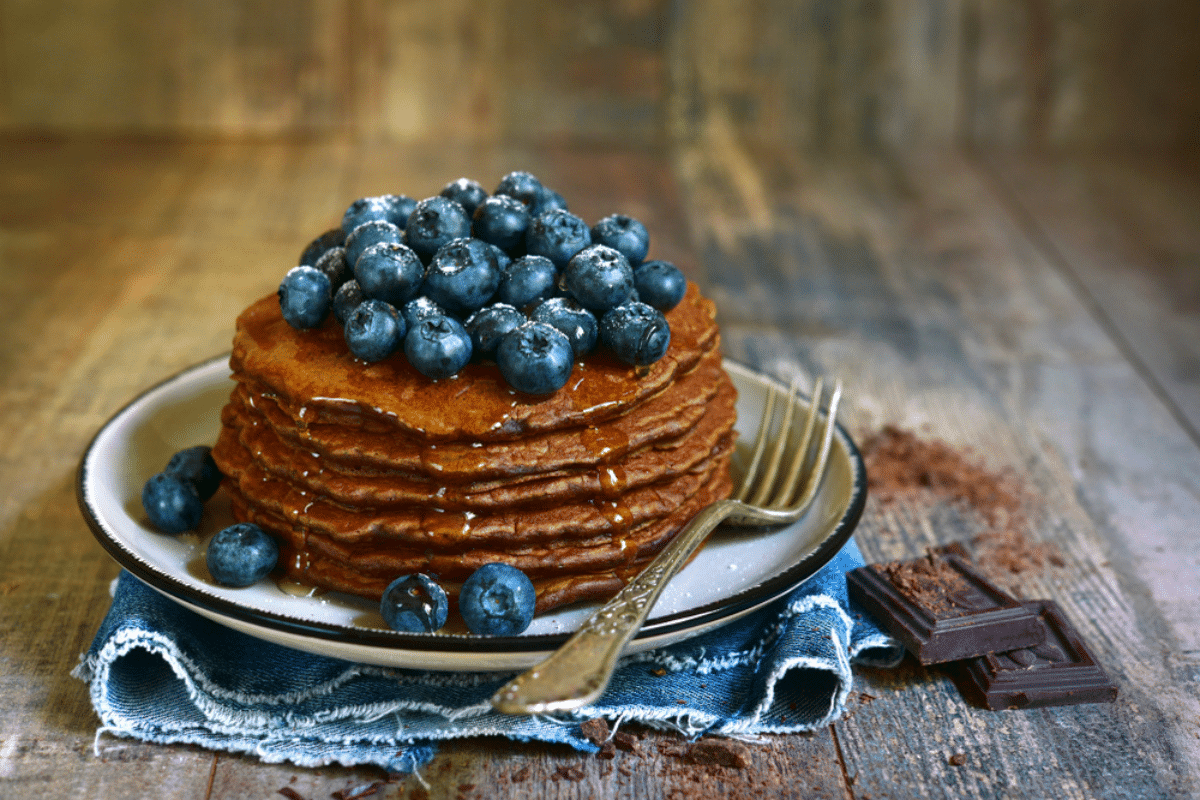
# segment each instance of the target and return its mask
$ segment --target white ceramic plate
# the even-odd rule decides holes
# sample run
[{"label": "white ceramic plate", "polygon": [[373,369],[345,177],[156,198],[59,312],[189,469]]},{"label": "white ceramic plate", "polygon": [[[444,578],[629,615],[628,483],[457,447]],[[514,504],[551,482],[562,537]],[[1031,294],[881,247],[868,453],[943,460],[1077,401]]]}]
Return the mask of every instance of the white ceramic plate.
[{"label": "white ceramic plate", "polygon": [[[464,671],[513,670],[531,666],[557,647],[596,606],[582,603],[538,617],[524,634],[514,637],[476,637],[451,623],[443,632],[426,635],[399,633],[386,628],[376,605],[360,598],[335,593],[301,596],[270,579],[243,590],[213,584],[202,561],[206,538],[234,521],[221,492],[207,504],[201,530],[180,537],[161,534],[150,526],[140,505],[141,487],[178,449],[216,441],[221,411],[233,386],[225,355],[189,369],[140,395],[111,419],[95,437],[81,460],[77,487],[81,509],[99,542],[125,569],[168,598],[218,622],[258,638],[310,652],[364,663],[420,669]],[[859,453],[845,431],[839,428],[831,458],[831,466],[812,511],[796,525],[768,531],[719,529],[698,556],[666,589],[642,631],[628,646],[629,653],[677,642],[727,623],[787,593],[807,580],[832,558],[850,536],[866,502],[865,473]],[[738,431],[750,438],[758,427],[770,379],[728,361],[725,366],[738,389]]]}]

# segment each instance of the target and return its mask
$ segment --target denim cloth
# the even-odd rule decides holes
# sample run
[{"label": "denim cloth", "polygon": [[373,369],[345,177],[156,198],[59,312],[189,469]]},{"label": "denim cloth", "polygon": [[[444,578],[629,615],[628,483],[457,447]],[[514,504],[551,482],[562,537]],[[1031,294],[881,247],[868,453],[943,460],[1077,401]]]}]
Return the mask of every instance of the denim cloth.
[{"label": "denim cloth", "polygon": [[106,733],[160,743],[189,743],[220,750],[249,753],[267,762],[289,761],[301,766],[376,764],[397,773],[415,770],[432,758],[438,740],[489,735],[567,744],[584,752],[598,749],[580,733],[580,722],[602,716],[615,725],[632,721],[688,733],[739,736],[806,731],[825,726],[841,714],[852,683],[851,661],[889,667],[899,661],[903,649],[847,598],[844,573],[863,563],[852,540],[834,560],[794,593],[729,625],[674,645],[624,658],[602,701],[569,715],[520,717],[493,712],[487,700],[513,674],[427,672],[356,664],[263,642],[199,616],[150,589],[126,572],[119,575],[111,608],[92,645],[73,674],[89,684],[92,703],[101,721],[96,740]]}]

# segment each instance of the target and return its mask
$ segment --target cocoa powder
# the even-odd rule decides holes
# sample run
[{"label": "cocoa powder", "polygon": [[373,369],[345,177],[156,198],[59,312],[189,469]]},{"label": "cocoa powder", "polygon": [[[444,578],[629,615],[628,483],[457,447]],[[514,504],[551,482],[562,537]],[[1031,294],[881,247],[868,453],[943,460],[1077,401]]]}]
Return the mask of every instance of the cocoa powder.
[{"label": "cocoa powder", "polygon": [[903,499],[911,501],[926,493],[971,509],[980,516],[987,528],[971,539],[974,560],[981,571],[997,582],[1023,573],[1040,571],[1048,564],[1061,566],[1065,563],[1055,545],[1031,541],[1026,531],[1030,525],[1030,514],[1037,505],[1037,496],[1029,492],[1012,470],[995,471],[988,469],[972,450],[960,451],[941,441],[924,439],[890,424],[864,440],[861,450],[867,470],[869,495],[877,502],[885,506]]}]

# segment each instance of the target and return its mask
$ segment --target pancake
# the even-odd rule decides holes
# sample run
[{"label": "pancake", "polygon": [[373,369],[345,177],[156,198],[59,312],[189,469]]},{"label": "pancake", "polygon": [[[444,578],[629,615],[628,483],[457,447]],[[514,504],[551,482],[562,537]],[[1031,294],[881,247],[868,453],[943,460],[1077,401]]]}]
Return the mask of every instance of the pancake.
[{"label": "pancake", "polygon": [[298,331],[284,321],[275,295],[262,298],[239,315],[230,364],[236,384],[222,413],[222,430],[213,451],[238,520],[258,523],[281,544],[280,570],[294,581],[377,599],[391,580],[414,571],[434,575],[453,598],[464,579],[482,565],[500,560],[523,570],[535,584],[539,613],[577,600],[606,598],[643,567],[701,508],[729,495],[736,391],[722,368],[714,305],[691,283],[682,301],[666,315],[672,334],[667,354],[647,367],[633,368],[600,350],[576,361],[565,387],[547,396],[533,397],[509,388],[492,362],[472,362],[451,378],[431,380],[418,373],[401,353],[367,365],[347,350],[340,326],[331,318],[315,329]]}]

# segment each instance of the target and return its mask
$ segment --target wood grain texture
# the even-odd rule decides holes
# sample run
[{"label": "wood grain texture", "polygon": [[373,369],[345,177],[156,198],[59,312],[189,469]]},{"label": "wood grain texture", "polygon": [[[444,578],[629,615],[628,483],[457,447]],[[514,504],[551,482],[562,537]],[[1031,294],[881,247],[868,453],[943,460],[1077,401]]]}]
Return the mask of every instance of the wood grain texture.
[{"label": "wood grain texture", "polygon": [[114,132],[234,136],[339,134],[366,141],[456,137],[485,142],[546,140],[557,137],[649,145],[668,138],[695,141],[718,119],[727,120],[746,141],[800,146],[817,153],[953,144],[1029,149],[1066,146],[1180,148],[1200,142],[1200,42],[1200,7],[1190,0],[1108,3],[982,0],[758,0],[754,2],[635,0],[558,3],[541,0],[419,3],[382,0],[257,0],[213,6],[200,0],[0,0],[0,130],[12,132]]},{"label": "wood grain texture", "polygon": [[[1185,275],[1160,267],[1192,263],[1196,194],[1184,178],[1163,181],[1161,162],[1134,159],[1084,169],[1017,159],[985,163],[959,153],[814,159],[742,136],[719,114],[702,139],[680,149],[486,145],[470,139],[352,146],[343,141],[206,143],[137,139],[3,139],[0,151],[0,455],[0,706],[0,795],[191,798],[273,796],[285,786],[311,799],[389,779],[374,768],[304,770],[186,747],[158,747],[94,734],[86,687],[68,676],[105,612],[115,566],[94,542],[74,505],[73,471],[89,438],[130,396],[180,369],[227,348],[236,311],[273,288],[309,238],[335,222],[349,198],[386,191],[428,195],[463,173],[491,183],[513,168],[528,167],[562,190],[589,221],[619,210],[643,218],[653,233],[653,254],[675,260],[717,300],[727,354],[782,377],[840,374],[851,387],[845,422],[858,437],[891,422],[972,451],[992,469],[1014,469],[1031,496],[1026,535],[1059,548],[1063,565],[1009,577],[1014,592],[1059,601],[1121,686],[1115,705],[994,713],[968,707],[941,673],[908,663],[896,671],[862,671],[846,718],[811,736],[772,737],[752,748],[749,768],[697,775],[679,759],[679,740],[658,734],[611,762],[541,746],[479,740],[449,744],[421,775],[380,785],[377,797],[697,797],[720,793],[770,797],[1188,797],[1199,793],[1200,553],[1193,528],[1200,509],[1200,450],[1146,377],[1166,375],[1143,348],[1121,346],[1113,331],[1136,341],[1123,314],[1161,302],[1159,337],[1177,337],[1193,320]],[[868,507],[857,538],[871,560],[916,555],[929,545],[985,532],[986,519],[930,494]],[[1130,292],[1085,290],[1085,261],[1101,284],[1133,286]],[[1133,317],[1150,334],[1154,316]]]}]

